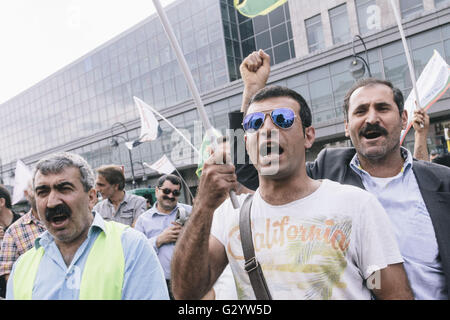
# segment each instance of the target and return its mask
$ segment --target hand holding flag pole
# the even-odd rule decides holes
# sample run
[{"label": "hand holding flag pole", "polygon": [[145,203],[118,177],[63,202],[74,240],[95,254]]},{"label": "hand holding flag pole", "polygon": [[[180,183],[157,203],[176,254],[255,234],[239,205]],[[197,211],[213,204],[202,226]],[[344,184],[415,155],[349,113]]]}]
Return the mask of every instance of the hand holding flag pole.
[{"label": "hand holding flag pole", "polygon": [[[152,0],[153,3],[161,21],[164,29],[177,57],[177,59],[181,68],[195,102],[198,111],[203,124],[206,130],[206,135],[209,137],[213,144],[213,148],[217,145],[216,140],[217,139],[214,133],[214,129],[211,124],[205,110],[204,106],[190,70],[180,47],[171,26],[163,9],[159,1],[160,0]],[[233,190],[230,190],[230,198],[234,208],[236,209],[240,206],[235,193]]]}]

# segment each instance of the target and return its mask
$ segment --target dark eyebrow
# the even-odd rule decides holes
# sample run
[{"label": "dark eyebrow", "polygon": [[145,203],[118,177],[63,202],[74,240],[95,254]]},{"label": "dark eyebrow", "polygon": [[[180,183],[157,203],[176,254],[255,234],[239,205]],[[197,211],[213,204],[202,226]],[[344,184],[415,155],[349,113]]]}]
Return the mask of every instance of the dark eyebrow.
[{"label": "dark eyebrow", "polygon": [[66,181],[59,183],[54,186],[55,188],[55,189],[59,190],[62,189],[67,186],[74,187],[75,187],[73,183]]},{"label": "dark eyebrow", "polygon": [[[378,108],[388,106],[390,107],[392,105],[387,102],[377,102],[379,103],[375,103],[375,107]],[[368,108],[370,104],[368,103],[363,103],[359,105],[353,110],[357,110],[363,108]]]},{"label": "dark eyebrow", "polygon": [[36,192],[40,190],[46,190],[50,189],[50,187],[46,185],[39,185],[41,186],[36,186],[34,191]]},{"label": "dark eyebrow", "polygon": [[[73,183],[66,181],[59,183],[55,185],[54,186],[55,189],[60,190],[67,186],[75,187]],[[47,185],[38,185],[40,186],[36,186],[35,189],[36,192],[40,190],[47,190],[51,189],[51,187]]]},{"label": "dark eyebrow", "polygon": [[369,106],[369,104],[367,103],[363,103],[361,104],[355,107],[357,108],[353,109],[356,110],[362,108],[368,108]]},{"label": "dark eyebrow", "polygon": [[389,106],[389,107],[392,105],[386,102],[378,102],[380,103],[375,103],[375,107],[379,108],[380,107]]}]

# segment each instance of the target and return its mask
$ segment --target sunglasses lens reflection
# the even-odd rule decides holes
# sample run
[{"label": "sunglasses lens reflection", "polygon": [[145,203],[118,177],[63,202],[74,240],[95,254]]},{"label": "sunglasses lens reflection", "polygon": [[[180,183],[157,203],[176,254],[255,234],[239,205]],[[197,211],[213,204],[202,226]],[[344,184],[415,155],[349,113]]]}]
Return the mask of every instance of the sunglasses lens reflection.
[{"label": "sunglasses lens reflection", "polygon": [[162,189],[163,193],[167,195],[169,195],[171,193],[176,197],[180,195],[180,191],[176,190],[173,190],[165,188],[166,189]]},{"label": "sunglasses lens reflection", "polygon": [[[294,111],[288,108],[278,108],[271,112],[270,116],[274,124],[279,127],[283,129],[289,128],[293,125],[295,116]],[[255,132],[261,128],[265,120],[265,114],[261,112],[256,112],[247,115],[244,119],[243,124],[243,128],[245,131],[250,133]]]}]

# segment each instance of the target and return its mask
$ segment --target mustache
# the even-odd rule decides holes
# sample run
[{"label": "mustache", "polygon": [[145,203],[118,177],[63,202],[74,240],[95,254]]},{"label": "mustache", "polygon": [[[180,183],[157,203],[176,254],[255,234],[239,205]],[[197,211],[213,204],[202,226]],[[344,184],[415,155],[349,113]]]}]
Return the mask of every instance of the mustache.
[{"label": "mustache", "polygon": [[171,198],[166,196],[163,196],[163,199],[166,200],[175,201],[175,198]]},{"label": "mustache", "polygon": [[359,136],[363,136],[368,134],[369,132],[378,133],[382,135],[387,135],[388,133],[386,129],[382,127],[378,124],[371,124],[369,123],[359,131]]},{"label": "mustache", "polygon": [[47,221],[48,221],[52,220],[55,216],[59,216],[64,215],[68,217],[70,217],[72,212],[71,213],[71,209],[65,204],[60,204],[52,208],[46,208],[45,213],[45,217]]}]

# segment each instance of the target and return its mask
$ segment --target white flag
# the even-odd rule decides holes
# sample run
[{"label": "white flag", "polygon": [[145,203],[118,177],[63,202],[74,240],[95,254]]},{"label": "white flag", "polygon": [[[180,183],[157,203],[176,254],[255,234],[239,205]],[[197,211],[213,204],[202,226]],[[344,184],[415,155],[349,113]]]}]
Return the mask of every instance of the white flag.
[{"label": "white flag", "polygon": [[153,164],[149,165],[148,164],[144,162],[143,164],[158,172],[162,174],[170,174],[174,171],[176,170],[176,169],[166,155],[163,155],[160,159]]},{"label": "white flag", "polygon": [[138,98],[133,96],[135,104],[138,109],[140,115],[141,125],[141,132],[140,136],[138,140],[132,141],[125,143],[128,149],[135,147],[144,142],[151,141],[155,140],[161,134],[161,130],[158,122],[155,116],[147,104]]},{"label": "white flag", "polygon": [[[426,110],[428,110],[446,91],[450,85],[450,73],[449,66],[435,49],[433,55],[423,70],[417,81],[417,89],[419,94],[420,106]],[[403,130],[401,136],[401,143],[402,143],[407,133],[411,127],[415,109],[416,107],[414,94],[411,92],[405,102],[404,109],[407,110],[408,116],[408,124],[406,130]]]},{"label": "white flag", "polygon": [[20,201],[24,196],[24,191],[27,189],[29,181],[32,177],[31,171],[29,169],[21,160],[18,160],[16,164],[15,173],[15,180],[13,194],[12,199],[12,203],[13,205]]}]

